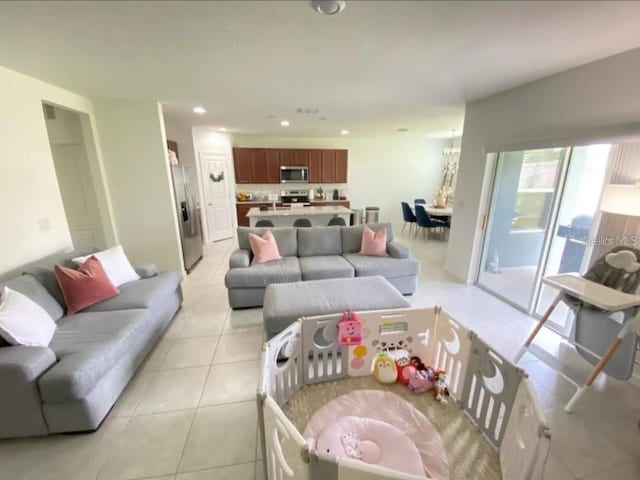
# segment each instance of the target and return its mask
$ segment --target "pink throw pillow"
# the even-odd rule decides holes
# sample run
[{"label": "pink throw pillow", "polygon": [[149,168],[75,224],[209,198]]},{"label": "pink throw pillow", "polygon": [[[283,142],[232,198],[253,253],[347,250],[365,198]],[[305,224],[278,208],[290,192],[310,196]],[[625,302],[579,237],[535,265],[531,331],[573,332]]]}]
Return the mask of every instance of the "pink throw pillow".
[{"label": "pink throw pillow", "polygon": [[252,233],[249,233],[249,241],[254,257],[251,263],[254,264],[259,263],[263,263],[274,260],[278,260],[282,258],[280,254],[274,237],[271,231],[269,230],[264,233],[262,237]]},{"label": "pink throw pillow", "polygon": [[366,225],[363,230],[361,249],[360,254],[364,255],[379,256],[388,256],[386,244],[387,242],[387,233],[385,228],[383,228],[377,232],[375,232]]},{"label": "pink throw pillow", "polygon": [[76,270],[55,265],[54,270],[57,281],[62,291],[67,308],[67,314],[73,314],[91,305],[115,296],[119,294],[119,291],[108,278],[101,263],[95,256],[91,256]]}]

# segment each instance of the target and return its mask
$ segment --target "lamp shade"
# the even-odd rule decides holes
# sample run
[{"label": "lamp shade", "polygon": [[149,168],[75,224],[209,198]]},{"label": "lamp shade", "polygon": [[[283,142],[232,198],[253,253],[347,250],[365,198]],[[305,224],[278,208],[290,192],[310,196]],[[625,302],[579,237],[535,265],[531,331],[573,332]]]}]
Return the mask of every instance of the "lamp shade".
[{"label": "lamp shade", "polygon": [[640,216],[640,186],[636,185],[609,184],[604,187],[600,207],[600,211],[611,213],[630,216]]}]

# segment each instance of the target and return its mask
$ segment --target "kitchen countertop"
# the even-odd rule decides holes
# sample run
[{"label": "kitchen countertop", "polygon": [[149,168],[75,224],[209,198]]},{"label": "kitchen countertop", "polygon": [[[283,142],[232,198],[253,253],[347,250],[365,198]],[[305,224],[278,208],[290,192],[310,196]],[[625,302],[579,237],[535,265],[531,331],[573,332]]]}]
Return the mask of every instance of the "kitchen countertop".
[{"label": "kitchen countertop", "polygon": [[338,215],[351,214],[352,210],[342,206],[311,206],[307,207],[282,208],[275,210],[271,209],[265,210],[261,210],[257,207],[252,207],[246,215],[248,217],[262,217],[285,216],[298,216],[302,217],[316,215]]},{"label": "kitchen countertop", "polygon": [[[236,204],[270,204],[274,202],[265,200],[260,200],[238,201],[236,200]],[[309,203],[336,203],[349,202],[349,199],[339,200],[335,200],[331,199],[327,200],[322,200],[316,199],[314,200],[310,200]],[[282,203],[281,200],[277,200],[276,203]]]}]

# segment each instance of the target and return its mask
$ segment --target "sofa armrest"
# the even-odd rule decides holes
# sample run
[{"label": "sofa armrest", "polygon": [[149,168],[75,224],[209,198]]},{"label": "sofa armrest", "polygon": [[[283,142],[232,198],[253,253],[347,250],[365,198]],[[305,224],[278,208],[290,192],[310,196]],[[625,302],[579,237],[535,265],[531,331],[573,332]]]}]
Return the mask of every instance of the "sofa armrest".
[{"label": "sofa armrest", "polygon": [[42,413],[42,400],[39,392],[38,381],[42,374],[56,363],[56,356],[51,349],[44,347],[9,346],[0,348],[0,438],[41,435],[48,434],[48,428]]},{"label": "sofa armrest", "polygon": [[4,381],[9,375],[13,378],[21,378],[28,382],[38,378],[56,362],[56,357],[53,351],[47,347],[10,346],[0,348],[0,383],[4,383]]},{"label": "sofa armrest", "polygon": [[237,249],[231,253],[229,260],[229,269],[240,268],[250,267],[251,255],[250,251],[242,249]]},{"label": "sofa armrest", "polygon": [[145,264],[134,266],[134,269],[136,272],[142,279],[154,277],[158,274],[158,269],[155,264],[149,263],[150,264]]},{"label": "sofa armrest", "polygon": [[387,243],[387,252],[391,257],[401,259],[410,257],[410,252],[408,247],[396,242],[392,241]]}]

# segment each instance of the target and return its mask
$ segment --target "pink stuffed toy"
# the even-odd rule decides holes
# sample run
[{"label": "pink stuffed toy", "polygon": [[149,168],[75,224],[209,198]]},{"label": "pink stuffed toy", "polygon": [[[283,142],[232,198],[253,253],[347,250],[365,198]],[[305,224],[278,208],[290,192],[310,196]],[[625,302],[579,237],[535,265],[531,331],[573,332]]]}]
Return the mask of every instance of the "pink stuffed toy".
[{"label": "pink stuffed toy", "polygon": [[357,314],[351,310],[346,310],[338,323],[338,343],[342,345],[359,345],[362,340],[362,323]]},{"label": "pink stuffed toy", "polygon": [[408,386],[409,390],[417,394],[426,392],[432,390],[435,386],[435,378],[433,369],[424,365],[419,357],[413,356],[410,360],[410,366],[412,369],[405,368],[405,372],[408,370],[409,375]]}]

